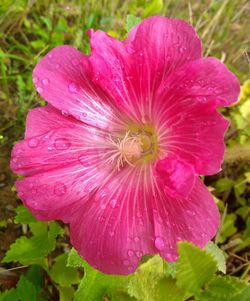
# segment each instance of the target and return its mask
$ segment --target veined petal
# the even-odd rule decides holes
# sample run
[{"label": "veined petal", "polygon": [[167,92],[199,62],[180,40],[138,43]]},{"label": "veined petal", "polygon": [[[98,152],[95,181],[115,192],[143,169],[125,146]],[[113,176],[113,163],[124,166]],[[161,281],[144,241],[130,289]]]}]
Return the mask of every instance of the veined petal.
[{"label": "veined petal", "polygon": [[91,265],[108,274],[128,274],[134,272],[143,254],[155,254],[157,251],[153,243],[154,239],[154,234],[152,220],[152,211],[150,207],[150,184],[147,172],[142,170],[127,168],[108,181],[105,182],[102,188],[97,192],[88,208],[84,208],[80,211],[78,216],[74,217],[70,225],[71,241],[73,245],[78,251]]},{"label": "veined petal", "polygon": [[[155,215],[154,219],[155,245],[163,258],[169,261],[176,261],[178,257],[177,250],[177,241],[182,240],[192,242],[202,248],[214,237],[219,226],[220,218],[218,209],[210,193],[200,179],[197,177],[192,190],[187,198],[178,198],[174,199],[169,197],[160,190],[156,191],[156,196],[153,200],[153,204]],[[159,187],[161,190],[161,183],[158,183]]]},{"label": "veined petal", "polygon": [[59,168],[70,165],[79,165],[83,167],[94,165],[97,161],[100,163],[104,153],[108,150],[107,133],[99,129],[85,125],[69,116],[62,116],[59,111],[50,106],[42,108],[34,109],[28,114],[26,126],[25,140],[20,141],[14,145],[11,156],[11,167],[13,171],[21,175],[29,176],[41,172],[45,172],[52,169]]},{"label": "veined petal", "polygon": [[201,57],[201,43],[193,28],[184,21],[164,18],[159,16],[149,18],[133,29],[128,38],[123,43],[117,40],[100,31],[90,31],[92,53],[89,59],[92,67],[93,77],[98,84],[111,96],[118,107],[133,120],[137,122],[152,122],[152,108],[154,105],[154,95],[156,90],[162,81],[177,68],[190,61],[197,59]]},{"label": "veined petal", "polygon": [[59,46],[50,51],[44,58],[42,58],[33,71],[33,81],[39,94],[52,105],[58,109],[64,114],[69,114],[79,120],[92,126],[108,130],[116,130],[121,128],[122,122],[122,117],[110,102],[104,92],[90,81],[89,68],[87,57],[77,50],[69,46],[63,45],[65,46]]},{"label": "veined petal", "polygon": [[195,180],[195,172],[192,166],[172,155],[170,155],[162,160],[158,160],[156,164],[155,170],[155,174],[157,181],[161,182],[165,193],[170,196],[174,198],[179,197],[185,198],[189,194],[193,187]]}]

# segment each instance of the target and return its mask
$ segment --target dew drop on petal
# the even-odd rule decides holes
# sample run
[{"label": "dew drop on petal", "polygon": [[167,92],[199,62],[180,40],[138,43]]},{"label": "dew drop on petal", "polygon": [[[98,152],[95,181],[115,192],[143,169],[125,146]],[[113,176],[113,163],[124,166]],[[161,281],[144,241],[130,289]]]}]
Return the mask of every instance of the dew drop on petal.
[{"label": "dew drop on petal", "polygon": [[109,204],[110,204],[111,208],[113,208],[113,209],[117,207],[118,207],[117,200],[116,199],[112,199]]},{"label": "dew drop on petal", "polygon": [[68,87],[69,92],[73,93],[77,93],[79,90],[79,88],[77,84],[73,82],[69,84]]},{"label": "dew drop on petal", "polygon": [[42,83],[44,86],[48,86],[49,84],[49,79],[48,78],[44,78],[42,81]]},{"label": "dew drop on petal", "polygon": [[43,94],[43,89],[44,88],[40,87],[35,88],[37,89],[37,92],[41,94],[42,92]]},{"label": "dew drop on petal", "polygon": [[39,142],[38,139],[34,138],[30,139],[28,142],[28,146],[31,148],[36,148],[37,147]]},{"label": "dew drop on petal", "polygon": [[71,144],[72,143],[68,142],[70,141],[64,138],[59,138],[55,140],[54,145],[57,150],[65,150],[69,148]]},{"label": "dew drop on petal", "polygon": [[138,258],[142,257],[143,253],[140,251],[136,251],[136,255]]},{"label": "dew drop on petal", "polygon": [[62,183],[56,183],[54,189],[54,193],[58,196],[62,196],[66,193],[67,189],[65,185]]},{"label": "dew drop on petal", "polygon": [[131,273],[134,269],[134,267],[133,266],[129,266],[128,269]]},{"label": "dew drop on petal", "polygon": [[137,235],[134,239],[135,242],[139,242],[140,240],[140,239]]},{"label": "dew drop on petal", "polygon": [[38,77],[33,77],[33,82],[34,84],[38,83],[39,80]]},{"label": "dew drop on petal", "polygon": [[186,211],[189,216],[195,216],[196,214],[194,211],[188,210]]},{"label": "dew drop on petal", "polygon": [[156,236],[155,240],[154,244],[155,242],[155,247],[159,250],[163,250],[165,248],[165,244],[163,238],[159,237],[157,237]]},{"label": "dew drop on petal", "polygon": [[130,257],[134,256],[134,251],[132,250],[128,250],[127,255],[128,253],[129,258]]}]

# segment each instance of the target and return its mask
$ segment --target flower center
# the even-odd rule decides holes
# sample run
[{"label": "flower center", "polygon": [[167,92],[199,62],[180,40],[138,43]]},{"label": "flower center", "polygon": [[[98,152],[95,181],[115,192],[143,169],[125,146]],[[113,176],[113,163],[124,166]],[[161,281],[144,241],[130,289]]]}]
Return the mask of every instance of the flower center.
[{"label": "flower center", "polygon": [[115,148],[108,153],[111,155],[108,160],[112,162],[116,161],[117,169],[120,170],[123,166],[127,164],[131,166],[141,165],[153,160],[157,155],[158,151],[158,147],[157,138],[155,132],[153,128],[149,126],[139,127],[133,125],[128,127],[128,131],[124,133],[119,135],[116,140],[110,137],[110,141]]}]

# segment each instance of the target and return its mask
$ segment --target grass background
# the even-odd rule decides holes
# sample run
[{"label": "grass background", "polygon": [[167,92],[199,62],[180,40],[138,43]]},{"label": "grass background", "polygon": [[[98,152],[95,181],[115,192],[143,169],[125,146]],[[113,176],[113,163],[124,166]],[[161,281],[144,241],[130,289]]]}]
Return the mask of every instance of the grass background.
[{"label": "grass background", "polygon": [[61,44],[69,44],[80,49],[85,53],[89,53],[89,42],[86,33],[87,28],[101,29],[118,38],[123,39],[126,35],[126,19],[128,14],[143,18],[155,14],[184,19],[193,24],[202,40],[204,56],[214,56],[222,60],[238,77],[244,86],[239,103],[231,108],[222,110],[224,114],[231,120],[232,124],[226,136],[227,150],[223,171],[217,175],[204,180],[215,196],[222,213],[222,226],[216,238],[221,248],[228,252],[227,265],[229,274],[249,279],[248,273],[250,268],[249,259],[249,240],[250,228],[249,189],[250,185],[249,160],[250,110],[246,104],[250,96],[249,72],[250,56],[249,48],[250,40],[249,28],[250,2],[246,0],[200,1],[183,1],[177,0],[155,1],[135,0],[121,1],[115,0],[111,1],[75,0],[70,1],[40,0],[2,0],[0,4],[0,242],[0,260],[12,242],[23,233],[23,228],[13,223],[14,209],[19,202],[16,198],[14,188],[14,177],[9,170],[9,158],[12,145],[23,136],[27,110],[46,104],[36,93],[32,83],[31,73],[38,60],[54,47]]}]

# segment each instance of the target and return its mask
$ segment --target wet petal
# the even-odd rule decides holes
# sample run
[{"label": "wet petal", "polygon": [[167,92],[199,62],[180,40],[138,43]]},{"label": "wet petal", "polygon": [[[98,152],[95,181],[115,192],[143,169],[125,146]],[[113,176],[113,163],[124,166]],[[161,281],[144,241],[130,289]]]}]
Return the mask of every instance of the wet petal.
[{"label": "wet petal", "polygon": [[202,248],[214,237],[219,226],[220,217],[218,209],[210,193],[200,179],[197,177],[192,190],[187,198],[172,198],[165,193],[163,195],[161,191],[158,192],[153,200],[154,211],[155,245],[162,257],[169,261],[176,261],[178,256],[177,251],[177,241],[182,240],[192,242]]},{"label": "wet petal", "polygon": [[90,31],[92,52],[89,60],[91,63],[94,80],[111,96],[118,107],[131,118],[137,122],[143,122],[152,121],[152,107],[154,104],[154,93],[162,81],[177,68],[190,61],[201,57],[201,46],[200,41],[192,27],[184,21],[164,18],[162,17],[152,17],[145,20],[133,30],[127,39],[123,43],[117,40],[100,31]]},{"label": "wet petal", "polygon": [[33,81],[39,94],[52,105],[58,109],[64,114],[69,114],[79,120],[90,125],[104,129],[120,129],[122,119],[118,111],[114,111],[114,107],[109,101],[106,95],[98,87],[94,85],[90,78],[87,57],[77,50],[69,46],[63,45],[65,46],[59,46],[50,51],[36,66],[33,72]]}]

